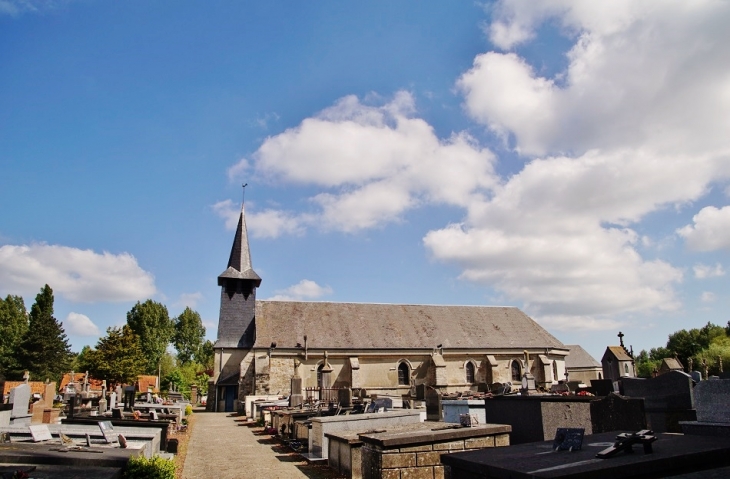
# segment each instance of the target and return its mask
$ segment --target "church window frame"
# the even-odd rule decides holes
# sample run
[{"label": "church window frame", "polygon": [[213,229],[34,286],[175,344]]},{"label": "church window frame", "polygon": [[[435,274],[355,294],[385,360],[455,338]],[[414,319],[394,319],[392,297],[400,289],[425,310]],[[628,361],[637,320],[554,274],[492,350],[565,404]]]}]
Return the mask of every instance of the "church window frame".
[{"label": "church window frame", "polygon": [[517,382],[521,381],[522,375],[522,366],[519,361],[515,359],[516,360],[512,360],[510,367],[511,371],[511,380]]},{"label": "church window frame", "polygon": [[464,364],[465,372],[465,379],[467,384],[475,384],[477,377],[477,369],[476,365],[473,361],[469,360]]},{"label": "church window frame", "polygon": [[556,360],[553,360],[552,368],[553,372],[553,381],[558,381],[559,379],[558,371],[557,362]]},{"label": "church window frame", "polygon": [[412,369],[410,363],[406,360],[400,360],[397,365],[396,370],[397,368],[398,382],[398,386],[411,386],[411,373]]}]

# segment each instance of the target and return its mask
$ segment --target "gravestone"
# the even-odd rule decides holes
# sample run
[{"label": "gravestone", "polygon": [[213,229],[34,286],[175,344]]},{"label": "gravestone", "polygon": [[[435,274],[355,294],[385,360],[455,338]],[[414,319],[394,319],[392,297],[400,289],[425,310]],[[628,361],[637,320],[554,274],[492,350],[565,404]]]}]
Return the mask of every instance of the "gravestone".
[{"label": "gravestone", "polygon": [[34,442],[39,442],[47,440],[51,440],[52,438],[49,428],[46,424],[41,424],[37,425],[33,425],[29,426],[30,431],[32,438]]},{"label": "gravestone", "polygon": [[338,402],[339,406],[347,408],[352,407],[353,403],[352,402],[352,390],[349,388],[342,388],[338,390]]},{"label": "gravestone", "polygon": [[382,398],[376,398],[372,400],[368,407],[366,412],[378,412],[382,410],[385,411],[391,410],[393,408],[392,403],[392,399],[387,397]]},{"label": "gravestone", "polygon": [[609,379],[602,379],[598,380],[592,379],[591,382],[591,387],[595,392],[596,396],[607,396],[614,392],[613,382]]},{"label": "gravestone", "polygon": [[666,432],[682,432],[678,421],[689,421],[696,420],[696,413],[694,408],[693,381],[689,374],[674,370],[651,379],[629,378],[622,378],[623,391],[625,396],[639,398],[644,398],[644,404],[648,427],[657,433]]},{"label": "gravestone", "polygon": [[30,424],[31,420],[31,416],[29,413],[29,404],[31,393],[30,387],[26,382],[11,389],[9,396],[9,403],[12,404],[12,409],[10,419],[10,424]]},{"label": "gravestone", "polygon": [[112,419],[123,419],[123,413],[121,408],[118,407],[111,410],[112,412]]},{"label": "gravestone", "polygon": [[730,424],[730,380],[717,379],[713,380],[704,381],[696,385],[694,392],[697,414],[697,421],[702,422]]},{"label": "gravestone", "polygon": [[692,378],[695,383],[700,383],[698,382],[702,381],[701,373],[698,371],[693,371],[692,370],[691,375]]},{"label": "gravestone", "polygon": [[706,435],[724,437],[730,437],[730,380],[717,379],[704,381],[697,384],[694,391],[697,416],[697,421],[685,421],[680,424],[683,433],[693,435]]},{"label": "gravestone", "polygon": [[112,392],[110,395],[109,404],[108,403],[108,408],[113,410],[114,409],[117,407],[117,396],[116,392]]},{"label": "gravestone", "polygon": [[296,376],[291,378],[291,386],[290,407],[298,407],[302,405],[304,401],[304,397],[302,393],[302,378]]},{"label": "gravestone", "polygon": [[118,435],[113,432],[113,426],[111,421],[99,421],[98,425],[106,443],[112,443],[117,441]]},{"label": "gravestone", "polygon": [[100,415],[106,413],[107,409],[107,400],[103,397],[99,400],[98,407],[98,411]]},{"label": "gravestone", "polygon": [[128,386],[124,388],[124,410],[127,412],[132,412],[135,404],[135,398],[136,392],[134,386]]},{"label": "gravestone", "polygon": [[596,434],[598,433],[614,431],[638,431],[646,428],[646,419],[643,399],[625,397],[612,393],[602,398],[591,401],[590,406],[590,412],[592,427],[592,433]]},{"label": "gravestone", "polygon": [[439,391],[432,388],[427,388],[425,395],[426,408],[427,420],[432,421],[443,421],[442,412],[442,400],[441,395]]}]

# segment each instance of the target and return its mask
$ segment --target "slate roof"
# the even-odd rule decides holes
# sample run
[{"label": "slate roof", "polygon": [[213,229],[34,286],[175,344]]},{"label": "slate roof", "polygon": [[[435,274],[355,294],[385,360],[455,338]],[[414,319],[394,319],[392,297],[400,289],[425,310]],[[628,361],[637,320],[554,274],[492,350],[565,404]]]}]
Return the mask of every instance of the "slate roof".
[{"label": "slate roof", "polygon": [[272,301],[257,300],[255,321],[256,329],[256,348],[268,348],[272,342],[277,342],[277,348],[295,348],[297,343],[304,344],[303,336],[308,335],[308,348],[335,349],[432,349],[441,344],[446,348],[566,348],[563,344],[516,307],[450,306],[348,303]]},{"label": "slate roof", "polygon": [[237,279],[250,280],[254,282],[256,287],[260,287],[261,279],[257,273],[253,270],[252,265],[246,225],[244,208],[242,207],[236,233],[229,258],[228,267],[218,278],[218,285],[223,287],[225,279]]},{"label": "slate roof", "polygon": [[632,359],[622,346],[608,346],[604,358],[607,352],[611,351],[616,359],[620,361],[631,361]]},{"label": "slate roof", "polygon": [[567,369],[590,368],[602,368],[601,364],[597,361],[586,351],[579,345],[566,345],[570,352],[565,361],[565,365]]}]

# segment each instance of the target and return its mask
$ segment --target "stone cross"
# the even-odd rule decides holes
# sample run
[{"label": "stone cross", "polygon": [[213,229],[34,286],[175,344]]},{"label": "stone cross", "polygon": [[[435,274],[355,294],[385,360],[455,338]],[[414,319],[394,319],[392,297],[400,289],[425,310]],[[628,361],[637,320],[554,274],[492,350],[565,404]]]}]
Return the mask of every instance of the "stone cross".
[{"label": "stone cross", "polygon": [[620,346],[623,347],[624,347],[624,344],[623,339],[624,335],[621,331],[620,333],[619,331],[618,336],[620,340]]}]

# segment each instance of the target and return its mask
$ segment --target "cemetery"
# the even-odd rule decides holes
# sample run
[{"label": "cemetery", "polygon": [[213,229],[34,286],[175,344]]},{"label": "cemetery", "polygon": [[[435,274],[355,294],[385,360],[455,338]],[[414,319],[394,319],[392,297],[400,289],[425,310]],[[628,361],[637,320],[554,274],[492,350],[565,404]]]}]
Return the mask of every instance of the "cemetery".
[{"label": "cemetery", "polygon": [[[7,468],[17,472],[19,467],[33,467],[47,478],[77,477],[72,475],[83,473],[83,477],[120,477],[132,457],[152,458],[156,457],[171,458],[176,451],[177,435],[186,428],[183,423],[187,402],[154,401],[151,390],[144,392],[138,391],[139,386],[118,386],[112,391],[107,390],[106,380],[91,380],[87,374],[77,376],[73,372],[65,376],[64,388],[57,392],[55,382],[44,382],[41,394],[34,393],[27,372],[24,381],[11,383],[6,399],[0,410],[0,472]],[[95,391],[91,386],[92,381],[99,386]],[[76,376],[84,379],[76,382]]]}]

